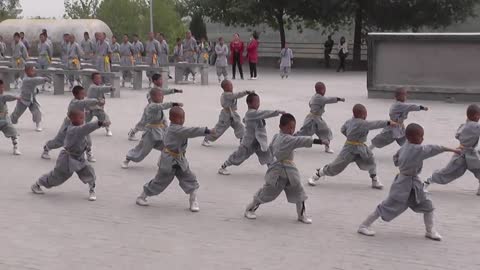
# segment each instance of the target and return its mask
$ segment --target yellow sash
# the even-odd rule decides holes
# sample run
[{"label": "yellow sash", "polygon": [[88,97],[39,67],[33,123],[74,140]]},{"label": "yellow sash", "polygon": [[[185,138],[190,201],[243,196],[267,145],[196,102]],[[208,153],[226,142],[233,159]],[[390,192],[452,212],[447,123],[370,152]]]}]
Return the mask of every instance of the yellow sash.
[{"label": "yellow sash", "polygon": [[184,155],[183,151],[182,153],[178,153],[171,150],[167,148],[164,148],[164,152],[170,155],[175,158],[179,158],[183,156]]},{"label": "yellow sash", "polygon": [[72,59],[72,63],[75,67],[79,69],[80,67],[80,62],[78,58],[76,57]]},{"label": "yellow sash", "polygon": [[162,123],[158,123],[160,124],[147,124],[146,127],[155,128],[163,128],[166,126]]},{"label": "yellow sash", "polygon": [[205,53],[201,56],[205,59],[203,60],[208,60],[209,58],[209,54],[207,53]]},{"label": "yellow sash", "polygon": [[153,63],[155,66],[158,62],[158,55],[157,54],[153,54],[152,64]]},{"label": "yellow sash", "polygon": [[20,67],[21,63],[22,63],[22,59],[21,58],[17,58],[16,61],[16,66],[17,68]]},{"label": "yellow sash", "polygon": [[133,56],[134,55],[130,56],[131,65],[133,66],[135,62],[135,60]]},{"label": "yellow sash", "polygon": [[365,146],[365,143],[354,141],[347,141],[344,143],[348,145],[361,146]]}]

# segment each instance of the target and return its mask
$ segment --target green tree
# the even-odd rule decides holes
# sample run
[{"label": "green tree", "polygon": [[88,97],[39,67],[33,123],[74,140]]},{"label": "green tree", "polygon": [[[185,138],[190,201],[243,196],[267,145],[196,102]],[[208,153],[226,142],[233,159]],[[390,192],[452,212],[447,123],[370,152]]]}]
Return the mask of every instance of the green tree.
[{"label": "green tree", "polygon": [[72,19],[89,19],[96,18],[99,5],[102,0],[64,0],[64,4],[65,12],[64,17]]},{"label": "green tree", "polygon": [[[120,38],[124,34],[131,34],[136,33],[145,38],[150,29],[150,18],[149,14],[150,4],[150,0],[103,0],[96,13],[98,19],[102,20],[111,28],[112,32]],[[183,36],[185,32],[185,28],[176,9],[175,4],[173,0],[153,0],[153,19],[154,31],[164,33],[170,44],[173,45],[177,37]]]},{"label": "green tree", "polygon": [[97,11],[97,18],[101,20],[107,24],[115,35],[116,35],[120,38],[123,34],[144,33],[143,25],[145,9],[143,2],[131,0],[103,0]]},{"label": "green tree", "polygon": [[330,25],[347,24],[354,25],[354,66],[360,66],[362,38],[370,31],[406,31],[404,30],[418,31],[423,27],[427,27],[436,29],[447,26],[456,22],[462,22],[470,17],[475,16],[474,11],[474,6],[480,2],[479,0],[366,0],[337,0],[332,11],[337,19],[332,21]]},{"label": "green tree", "polygon": [[177,8],[181,13],[187,13],[192,16],[197,13],[207,17],[212,21],[224,23],[228,26],[255,26],[261,24],[265,24],[279,31],[282,48],[285,44],[285,29],[291,29],[294,27],[301,31],[305,27],[313,27],[318,23],[325,25],[327,21],[327,17],[331,17],[337,21],[328,11],[333,10],[330,5],[339,4],[334,0],[232,0],[182,0]]},{"label": "green tree", "polygon": [[202,38],[208,39],[207,36],[207,30],[206,25],[201,14],[197,13],[195,13],[192,17],[189,28],[195,38],[199,40]]},{"label": "green tree", "polygon": [[2,21],[6,19],[17,18],[17,17],[21,11],[20,6],[21,8],[19,0],[0,0],[0,21]]}]

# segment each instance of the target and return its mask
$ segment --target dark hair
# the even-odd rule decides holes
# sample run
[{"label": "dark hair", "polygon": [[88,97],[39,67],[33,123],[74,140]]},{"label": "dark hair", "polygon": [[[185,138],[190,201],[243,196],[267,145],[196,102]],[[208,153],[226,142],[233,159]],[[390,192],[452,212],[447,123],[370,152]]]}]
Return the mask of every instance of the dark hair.
[{"label": "dark hair", "polygon": [[125,36],[128,37],[130,36],[128,34],[124,34],[124,38]]},{"label": "dark hair", "polygon": [[155,73],[154,75],[153,73],[152,80],[152,81],[156,81],[162,78],[161,74],[157,73]]},{"label": "dark hair", "polygon": [[133,34],[133,37],[137,37],[138,39],[138,35],[137,34]]},{"label": "dark hair", "polygon": [[14,37],[20,37],[20,34],[17,32],[15,32],[14,35]]},{"label": "dark hair", "polygon": [[162,33],[159,33],[160,36],[165,37],[164,33],[160,32]]},{"label": "dark hair", "polygon": [[0,85],[3,85],[4,84],[3,80],[0,79]]},{"label": "dark hair", "polygon": [[406,127],[405,134],[407,138],[410,138],[414,136],[418,135],[418,133],[423,132],[423,127],[418,124],[414,123],[411,123]]},{"label": "dark hair", "polygon": [[41,37],[42,36],[46,37],[45,33],[40,33],[39,37],[40,36]]},{"label": "dark hair", "polygon": [[20,36],[22,33],[24,36],[25,33],[24,32],[20,32]]},{"label": "dark hair", "polygon": [[72,90],[72,94],[75,96],[76,96],[83,90],[85,89],[82,86],[78,85],[76,86],[74,86]]},{"label": "dark hair", "polygon": [[395,90],[395,96],[396,98],[400,96],[400,94],[404,93],[403,92],[407,93],[407,90],[404,88],[402,87]]},{"label": "dark hair", "polygon": [[101,74],[97,72],[93,72],[95,73],[92,73],[91,77],[92,81],[94,79],[96,75],[100,75]]},{"label": "dark hair", "polygon": [[112,40],[113,38],[117,39],[116,35],[112,35]]},{"label": "dark hair", "polygon": [[296,122],[296,121],[295,117],[291,114],[289,113],[285,113],[287,114],[283,114],[280,118],[280,126],[285,126],[291,122]]},{"label": "dark hair", "polygon": [[84,35],[88,35],[89,37],[89,33],[88,32],[84,32]]},{"label": "dark hair", "polygon": [[181,40],[181,38],[177,38],[176,41],[176,42],[180,42]]},{"label": "dark hair", "polygon": [[246,100],[247,104],[251,104],[251,103],[255,97],[260,97],[255,93],[251,93],[247,96]]},{"label": "dark hair", "polygon": [[257,31],[253,31],[252,36],[255,40],[258,40],[259,38],[259,33]]}]

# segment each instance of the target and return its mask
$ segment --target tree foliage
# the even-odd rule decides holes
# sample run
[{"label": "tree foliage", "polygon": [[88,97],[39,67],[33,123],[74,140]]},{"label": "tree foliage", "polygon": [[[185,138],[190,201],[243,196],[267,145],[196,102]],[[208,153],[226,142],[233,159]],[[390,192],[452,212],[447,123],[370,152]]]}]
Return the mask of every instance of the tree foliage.
[{"label": "tree foliage", "polygon": [[[124,34],[137,34],[141,37],[145,37],[150,30],[150,0],[103,0],[97,11],[97,18],[105,22],[111,28],[112,32],[120,38]],[[153,18],[154,32],[163,32],[168,40],[172,45],[176,38],[184,35],[185,29],[176,10],[175,3],[171,0],[153,0]]]},{"label": "tree foliage", "polygon": [[98,9],[100,4],[101,0],[64,0],[64,4],[65,12],[64,17],[72,19],[91,19],[96,18]]},{"label": "tree foliage", "polygon": [[0,0],[0,21],[2,21],[6,19],[16,18],[19,14],[20,8],[20,4],[19,0]]},{"label": "tree foliage", "polygon": [[197,13],[195,13],[192,17],[189,28],[192,33],[192,34],[198,41],[202,38],[208,39],[207,36],[207,30],[206,25],[201,14]]}]

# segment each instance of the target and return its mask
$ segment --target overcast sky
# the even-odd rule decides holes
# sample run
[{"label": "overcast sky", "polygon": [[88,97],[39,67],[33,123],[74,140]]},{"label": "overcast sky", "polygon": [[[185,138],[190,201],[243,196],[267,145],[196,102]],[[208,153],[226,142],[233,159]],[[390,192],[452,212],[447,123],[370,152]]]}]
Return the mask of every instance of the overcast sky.
[{"label": "overcast sky", "polygon": [[23,9],[23,13],[21,15],[25,18],[38,16],[45,17],[55,17],[59,18],[63,16],[64,12],[64,0],[20,0],[21,8]]}]

